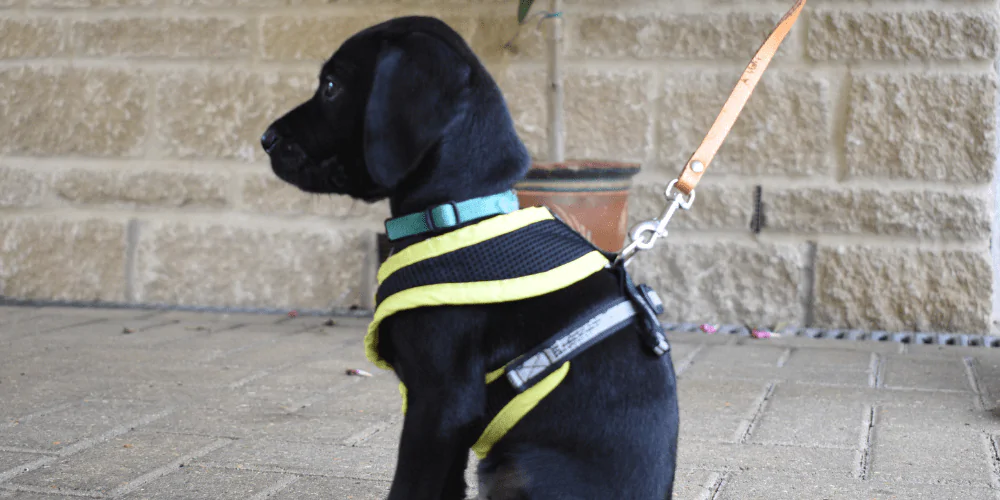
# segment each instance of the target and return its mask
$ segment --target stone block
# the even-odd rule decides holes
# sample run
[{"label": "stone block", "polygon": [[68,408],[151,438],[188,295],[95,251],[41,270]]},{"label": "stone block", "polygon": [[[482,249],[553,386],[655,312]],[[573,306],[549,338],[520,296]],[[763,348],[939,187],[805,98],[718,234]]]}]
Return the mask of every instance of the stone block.
[{"label": "stone block", "polygon": [[54,175],[52,189],[59,198],[72,204],[87,205],[116,205],[182,208],[217,208],[226,206],[228,185],[231,181],[225,174],[216,174],[197,171],[172,170],[93,169],[73,168],[59,171]]},{"label": "stone block", "polygon": [[673,237],[656,248],[639,256],[631,266],[637,283],[645,282],[657,290],[665,304],[666,311],[660,318],[664,321],[706,321],[714,323],[739,324],[747,321],[758,326],[779,323],[801,324],[804,313],[802,297],[804,290],[805,245],[756,244],[733,241],[702,242]]},{"label": "stone block", "polygon": [[0,208],[32,207],[40,205],[48,190],[49,180],[47,175],[25,168],[21,168],[0,164]]},{"label": "stone block", "polygon": [[508,60],[528,60],[543,61],[547,56],[547,23],[543,22],[538,26],[537,18],[519,27],[515,16],[508,12],[504,15],[496,16],[481,16],[473,20],[474,29],[468,43],[481,60],[485,61]]},{"label": "stone block", "polygon": [[248,162],[267,158],[260,145],[260,136],[269,124],[311,96],[317,86],[315,74],[302,72],[297,73],[253,72],[234,69],[230,70],[186,71],[173,71],[159,75],[156,97],[161,116],[157,130],[161,154],[182,158],[197,159],[217,158],[242,160]]},{"label": "stone block", "polygon": [[961,359],[947,360],[915,359],[902,356],[888,356],[885,362],[883,383],[886,388],[925,389],[959,391],[972,391],[965,365]]},{"label": "stone block", "polygon": [[[697,188],[695,209],[677,214],[672,220],[668,229],[702,229],[743,231],[748,231],[753,211],[753,188],[743,183],[716,181],[712,182],[707,182]],[[664,194],[667,182],[650,182],[640,178],[634,181],[629,197],[629,228],[635,227],[639,222],[660,216],[667,204]],[[677,167],[678,174],[681,167]]]},{"label": "stone block", "polygon": [[[262,21],[261,43],[262,55],[265,60],[289,61],[293,60],[324,61],[331,57],[344,41],[363,29],[398,16],[425,13],[423,10],[410,8],[404,9],[396,8],[389,14],[372,14],[361,16],[293,16],[285,15],[265,16]],[[450,16],[437,14],[443,21],[468,40],[472,32],[472,19],[462,16]]]},{"label": "stone block", "polygon": [[364,267],[373,242],[369,232],[314,225],[307,228],[272,228],[204,223],[190,224],[163,222],[148,222],[141,228],[137,259],[137,299],[142,302],[252,307],[292,307],[318,309],[350,306],[370,299],[361,295],[367,287]]},{"label": "stone block", "polygon": [[[97,157],[118,156],[134,156],[140,153],[146,136],[147,91],[145,79],[138,72],[104,68],[13,67],[0,70],[0,94],[6,96],[0,103],[0,136],[5,138],[0,147],[0,154],[49,156],[72,155]],[[200,116],[205,110],[201,109],[197,113],[187,116]]]},{"label": "stone block", "polygon": [[991,178],[997,156],[996,137],[996,107],[994,103],[997,90],[996,76],[991,73],[934,74],[855,74],[851,80],[846,142],[846,155],[850,177],[886,178],[969,183],[987,183]]},{"label": "stone block", "polygon": [[994,60],[998,51],[998,17],[996,12],[960,10],[954,11],[931,10],[874,12],[862,11],[815,10],[807,14],[809,31],[807,50],[809,57],[820,60]]},{"label": "stone block", "polygon": [[[774,68],[765,73],[708,171],[745,175],[772,175],[803,176],[828,174],[832,167],[829,120],[832,99],[829,82],[819,75]],[[670,176],[677,175],[710,128],[736,83],[739,73],[728,70],[670,71],[666,76],[658,116],[659,160]]]},{"label": "stone block", "polygon": [[777,384],[751,434],[751,442],[767,444],[832,448],[855,449],[863,433],[868,432],[866,419],[870,414],[870,408],[873,399],[870,392],[863,390],[810,386],[786,383]]},{"label": "stone block", "polygon": [[71,457],[43,468],[37,469],[17,477],[12,484],[50,489],[55,492],[62,490],[78,491],[87,490],[93,493],[106,494],[123,484],[134,480],[142,475],[212,443],[213,439],[205,437],[148,433],[140,431],[116,437]]},{"label": "stone block", "polygon": [[[662,12],[642,14],[623,12],[579,16],[568,28],[570,55],[581,58],[627,58],[650,59],[662,58],[702,60],[709,59],[734,59],[748,61],[774,27],[783,12],[770,13],[749,13],[745,12],[676,14]],[[795,52],[798,41],[793,33],[779,49],[778,56]]]},{"label": "stone block", "polygon": [[544,72],[533,69],[492,64],[487,67],[503,94],[509,111],[514,121],[517,134],[525,144],[534,159],[543,159],[548,157],[548,113],[546,76]]},{"label": "stone block", "polygon": [[111,220],[91,219],[67,220],[46,216],[0,218],[0,295],[13,298],[100,301],[122,301],[125,293],[125,227],[123,223]]},{"label": "stone block", "polygon": [[359,200],[355,200],[345,195],[322,195],[306,193],[276,177],[272,172],[244,176],[242,183],[242,200],[244,206],[255,212],[284,215],[298,215],[311,214],[363,222],[380,223],[390,217],[388,202],[369,204]]},{"label": "stone block", "polygon": [[914,331],[981,333],[988,330],[991,307],[990,257],[987,252],[842,245],[819,247],[816,258],[815,323],[833,327]]},{"label": "stone block", "polygon": [[196,17],[120,17],[76,20],[72,25],[72,46],[78,55],[89,57],[150,57],[173,58],[200,58],[205,59],[247,57],[251,55],[252,31],[250,23],[245,19],[200,15]]},{"label": "stone block", "polygon": [[[2,18],[0,22],[0,33],[4,33],[3,42],[0,46],[0,59],[38,58],[54,56],[62,54],[66,49],[68,33],[63,22],[57,19],[45,18]],[[0,2],[1,8],[4,2]]]},{"label": "stone block", "polygon": [[974,191],[946,192],[925,189],[893,191],[856,188],[776,188],[763,189],[767,229],[800,233],[822,233],[875,234],[933,239],[988,240],[990,232],[991,208],[987,193]]},{"label": "stone block", "polygon": [[653,114],[650,105],[652,98],[651,74],[641,70],[619,70],[611,71],[589,70],[572,70],[565,75],[565,145],[567,158],[581,158],[618,161],[640,161],[645,159],[651,140]]},{"label": "stone block", "polygon": [[205,468],[196,466],[186,466],[181,469],[140,487],[121,498],[129,500],[163,500],[181,498],[189,500],[242,500],[263,494],[270,488],[278,485],[281,481],[289,479],[287,475],[268,472]]}]

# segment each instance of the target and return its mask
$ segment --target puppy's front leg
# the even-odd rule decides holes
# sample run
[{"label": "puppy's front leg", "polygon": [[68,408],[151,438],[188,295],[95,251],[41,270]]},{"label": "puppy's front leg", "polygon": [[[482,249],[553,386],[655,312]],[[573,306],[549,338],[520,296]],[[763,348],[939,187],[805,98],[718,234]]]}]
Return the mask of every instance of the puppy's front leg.
[{"label": "puppy's front leg", "polygon": [[407,403],[396,471],[388,500],[421,500],[464,499],[466,487],[464,473],[470,447],[478,437],[484,414],[486,398],[485,369],[477,349],[470,347],[478,345],[477,328],[457,327],[461,322],[443,321],[441,315],[433,318],[406,318],[406,328],[392,329],[390,341],[394,359],[393,365],[407,389]]},{"label": "puppy's front leg", "polygon": [[389,498],[393,500],[411,499],[415,500],[464,499],[466,490],[464,472],[468,457],[469,446],[476,440],[474,425],[479,419],[463,401],[478,400],[484,396],[473,394],[469,391],[464,391],[464,395],[458,393],[425,403],[417,403],[416,396],[411,401],[405,417],[396,470]]}]

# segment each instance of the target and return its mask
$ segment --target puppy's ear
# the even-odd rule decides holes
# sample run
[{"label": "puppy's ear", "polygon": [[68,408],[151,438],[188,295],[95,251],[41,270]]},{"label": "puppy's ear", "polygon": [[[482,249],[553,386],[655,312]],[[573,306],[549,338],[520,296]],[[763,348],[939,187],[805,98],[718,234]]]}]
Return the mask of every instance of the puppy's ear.
[{"label": "puppy's ear", "polygon": [[365,162],[374,181],[390,191],[418,166],[428,152],[443,139],[449,126],[457,122],[464,111],[462,104],[467,97],[471,67],[461,57],[442,41],[422,33],[413,33],[392,41],[384,42],[376,64],[371,92],[366,106],[364,130]]}]

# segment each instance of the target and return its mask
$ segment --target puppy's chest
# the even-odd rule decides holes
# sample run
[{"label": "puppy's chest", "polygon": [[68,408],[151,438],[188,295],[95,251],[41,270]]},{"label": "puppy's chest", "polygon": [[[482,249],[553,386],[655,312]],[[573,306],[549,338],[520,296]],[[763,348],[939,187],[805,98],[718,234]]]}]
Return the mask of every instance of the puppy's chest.
[{"label": "puppy's chest", "polygon": [[568,287],[610,266],[609,256],[595,247],[578,233],[554,217],[547,209],[536,207],[496,217],[414,244],[389,257],[379,270],[379,284],[376,296],[376,314],[369,331],[367,346],[369,358],[377,364],[385,363],[378,349],[378,328],[382,321],[400,312],[423,307],[451,305],[455,306],[512,302],[542,296]]}]

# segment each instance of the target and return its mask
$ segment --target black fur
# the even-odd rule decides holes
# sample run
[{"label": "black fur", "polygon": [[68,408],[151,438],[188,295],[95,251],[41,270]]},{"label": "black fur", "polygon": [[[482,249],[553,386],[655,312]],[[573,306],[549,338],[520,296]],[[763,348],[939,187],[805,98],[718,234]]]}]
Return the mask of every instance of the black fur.
[{"label": "black fur", "polygon": [[[344,194],[367,202],[388,198],[394,216],[421,211],[431,206],[505,191],[524,176],[531,163],[497,85],[460,36],[441,21],[427,17],[403,17],[365,29],[346,41],[323,67],[315,96],[273,123],[262,139],[277,176],[307,192]],[[669,355],[657,359],[644,346],[632,325],[574,359],[567,379],[503,438],[480,465],[480,495],[493,499],[663,499],[672,496],[678,426],[675,377]],[[569,288],[535,299],[493,305],[425,308],[400,313],[386,320],[380,328],[382,351],[410,392],[390,499],[464,499],[468,451],[487,423],[484,375],[533,347],[577,317],[593,303],[618,293],[617,280],[609,273],[599,273]],[[396,249],[423,239],[416,237],[398,243]]]}]

